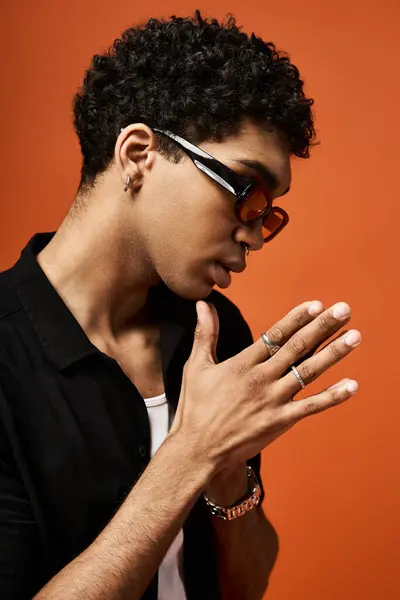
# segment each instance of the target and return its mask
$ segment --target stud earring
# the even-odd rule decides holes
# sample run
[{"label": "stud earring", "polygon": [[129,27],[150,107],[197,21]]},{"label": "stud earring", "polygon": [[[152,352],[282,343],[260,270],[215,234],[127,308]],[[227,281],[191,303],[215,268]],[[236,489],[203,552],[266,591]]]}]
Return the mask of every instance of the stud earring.
[{"label": "stud earring", "polygon": [[131,181],[131,179],[130,175],[128,175],[127,180],[124,187],[124,191],[125,193],[128,189],[130,185]]}]

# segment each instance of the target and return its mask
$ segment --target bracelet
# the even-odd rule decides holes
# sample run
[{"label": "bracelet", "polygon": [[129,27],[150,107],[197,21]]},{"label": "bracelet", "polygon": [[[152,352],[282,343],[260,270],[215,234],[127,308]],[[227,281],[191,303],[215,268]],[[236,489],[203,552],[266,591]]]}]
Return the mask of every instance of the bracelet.
[{"label": "bracelet", "polygon": [[233,520],[249,512],[255,507],[259,505],[261,498],[261,488],[256,476],[251,466],[247,465],[247,473],[248,479],[252,478],[254,481],[254,487],[241,499],[239,503],[229,507],[225,507],[212,503],[204,494],[203,496],[206,503],[209,507],[212,515],[224,520]]}]

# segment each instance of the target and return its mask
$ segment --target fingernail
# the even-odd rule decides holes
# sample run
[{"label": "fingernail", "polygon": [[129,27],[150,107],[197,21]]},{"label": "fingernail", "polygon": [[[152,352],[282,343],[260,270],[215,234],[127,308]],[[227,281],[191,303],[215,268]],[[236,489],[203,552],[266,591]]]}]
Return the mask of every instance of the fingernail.
[{"label": "fingernail", "polygon": [[360,344],[361,340],[361,336],[359,332],[355,330],[352,330],[346,334],[344,338],[344,342],[347,346],[354,347]]},{"label": "fingernail", "polygon": [[343,388],[347,387],[343,384],[348,381],[348,378],[345,378],[334,384],[328,388],[326,389],[331,390],[335,388],[339,387],[343,385]]},{"label": "fingernail", "polygon": [[336,304],[332,312],[332,314],[334,318],[339,320],[343,320],[349,316],[350,314],[350,308],[348,304],[342,302],[337,304]]},{"label": "fingernail", "polygon": [[350,382],[346,384],[346,389],[348,393],[354,394],[358,391],[359,387],[358,383],[355,381],[350,381]]},{"label": "fingernail", "polygon": [[316,316],[322,312],[323,310],[323,306],[321,302],[319,301],[313,301],[310,305],[308,309],[308,313],[312,316]]}]

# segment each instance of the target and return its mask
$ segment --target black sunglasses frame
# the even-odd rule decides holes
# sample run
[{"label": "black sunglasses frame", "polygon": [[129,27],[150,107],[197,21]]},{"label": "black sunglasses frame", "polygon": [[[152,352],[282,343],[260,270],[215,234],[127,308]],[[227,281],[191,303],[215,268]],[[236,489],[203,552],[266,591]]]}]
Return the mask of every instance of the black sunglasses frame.
[{"label": "black sunglasses frame", "polygon": [[[234,195],[236,199],[234,207],[235,214],[238,221],[244,224],[249,224],[260,219],[265,220],[272,213],[279,213],[283,219],[281,226],[273,233],[264,238],[264,242],[270,242],[286,226],[289,221],[289,216],[283,209],[277,206],[272,206],[272,199],[269,190],[261,181],[252,179],[238,174],[215,158],[200,148],[183,138],[169,131],[156,128],[151,128],[154,132],[159,133],[168,137],[178,144],[188,157],[192,160],[196,167]],[[240,217],[240,209],[253,192],[261,190],[267,202],[265,209],[256,218],[245,221]]]}]

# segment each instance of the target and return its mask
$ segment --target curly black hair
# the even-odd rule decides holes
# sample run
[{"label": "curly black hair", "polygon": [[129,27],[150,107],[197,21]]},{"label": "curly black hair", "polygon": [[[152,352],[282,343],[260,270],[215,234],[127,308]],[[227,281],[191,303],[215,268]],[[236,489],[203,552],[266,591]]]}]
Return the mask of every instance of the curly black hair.
[{"label": "curly black hair", "polygon": [[[204,141],[221,141],[238,132],[245,116],[269,130],[275,129],[283,133],[289,144],[291,153],[306,159],[315,134],[312,111],[313,100],[305,96],[298,69],[290,61],[286,53],[277,50],[273,43],[264,41],[253,33],[249,36],[240,30],[233,15],[221,23],[214,19],[204,19],[198,10],[193,18],[184,18],[173,16],[168,20],[150,19],[144,24],[127,29],[104,54],[95,55],[73,102],[74,126],[80,142],[83,159],[79,189],[92,186],[99,174],[106,170],[113,158],[115,143],[121,129],[132,122],[141,122],[153,127],[170,130],[198,144]],[[175,144],[164,136],[158,136],[159,151],[174,161],[179,161],[181,155]]]}]

